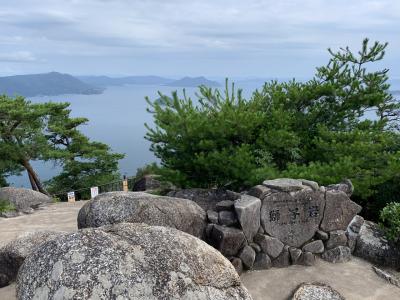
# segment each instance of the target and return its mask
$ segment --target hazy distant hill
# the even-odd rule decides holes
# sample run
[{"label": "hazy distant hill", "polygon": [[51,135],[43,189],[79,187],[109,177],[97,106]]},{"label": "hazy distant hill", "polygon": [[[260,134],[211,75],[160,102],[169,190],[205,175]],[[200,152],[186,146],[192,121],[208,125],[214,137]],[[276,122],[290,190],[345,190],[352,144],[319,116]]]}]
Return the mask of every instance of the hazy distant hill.
[{"label": "hazy distant hill", "polygon": [[78,76],[79,79],[84,82],[90,84],[97,86],[104,86],[102,87],[111,86],[117,86],[130,84],[151,85],[162,85],[170,83],[175,80],[157,76],[135,76],[119,77],[115,78],[106,76]]},{"label": "hazy distant hill", "polygon": [[0,94],[6,94],[10,96],[19,95],[30,97],[35,96],[42,96],[46,95],[51,96],[66,94],[98,94],[102,93],[104,89],[93,86],[83,82],[80,80],[70,75],[56,72],[49,73],[41,74],[21,75],[0,77]]},{"label": "hazy distant hill", "polygon": [[204,77],[185,77],[179,80],[176,80],[165,85],[171,86],[182,87],[197,87],[201,85],[204,85],[210,87],[217,87],[221,85],[218,82],[209,80]]}]

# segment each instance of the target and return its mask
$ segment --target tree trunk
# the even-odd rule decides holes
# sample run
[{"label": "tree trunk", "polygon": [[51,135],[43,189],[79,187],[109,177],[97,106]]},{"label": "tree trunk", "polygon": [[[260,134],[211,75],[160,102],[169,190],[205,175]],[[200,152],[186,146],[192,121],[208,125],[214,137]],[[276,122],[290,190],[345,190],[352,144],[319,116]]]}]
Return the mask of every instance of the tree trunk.
[{"label": "tree trunk", "polygon": [[28,176],[31,186],[33,190],[38,191],[38,188],[33,177],[32,177],[31,173],[30,173],[27,171]]},{"label": "tree trunk", "polygon": [[36,186],[38,191],[46,195],[50,196],[50,195],[43,186],[38,176],[31,165],[28,160],[24,160],[23,163],[23,165],[27,171],[30,177],[34,182]]}]

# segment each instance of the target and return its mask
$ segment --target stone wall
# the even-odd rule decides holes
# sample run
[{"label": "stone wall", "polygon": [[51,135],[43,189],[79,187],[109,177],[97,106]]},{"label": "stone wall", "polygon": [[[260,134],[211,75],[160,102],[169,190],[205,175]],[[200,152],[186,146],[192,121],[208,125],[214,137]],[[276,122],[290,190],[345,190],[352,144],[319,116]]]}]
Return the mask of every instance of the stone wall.
[{"label": "stone wall", "polygon": [[237,194],[236,199],[217,202],[211,209],[207,210],[208,225],[206,231],[206,241],[217,249],[228,258],[240,274],[243,269],[267,269],[271,267],[286,267],[292,264],[313,265],[315,261],[315,256],[319,255],[324,259],[333,263],[347,261],[354,250],[355,244],[360,228],[364,221],[362,217],[356,215],[361,211],[361,207],[349,199],[354,188],[348,179],[342,183],[324,187],[313,181],[290,179],[265,180],[262,185],[255,186],[245,194]]}]

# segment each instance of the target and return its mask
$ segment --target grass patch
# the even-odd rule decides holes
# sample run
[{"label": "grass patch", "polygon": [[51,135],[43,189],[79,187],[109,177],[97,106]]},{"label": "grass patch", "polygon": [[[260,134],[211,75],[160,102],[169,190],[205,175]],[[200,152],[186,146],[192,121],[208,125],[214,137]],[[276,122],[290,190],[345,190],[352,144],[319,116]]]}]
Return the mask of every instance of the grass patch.
[{"label": "grass patch", "polygon": [[1,199],[0,200],[0,213],[12,211],[15,211],[16,209],[14,205],[7,200]]}]

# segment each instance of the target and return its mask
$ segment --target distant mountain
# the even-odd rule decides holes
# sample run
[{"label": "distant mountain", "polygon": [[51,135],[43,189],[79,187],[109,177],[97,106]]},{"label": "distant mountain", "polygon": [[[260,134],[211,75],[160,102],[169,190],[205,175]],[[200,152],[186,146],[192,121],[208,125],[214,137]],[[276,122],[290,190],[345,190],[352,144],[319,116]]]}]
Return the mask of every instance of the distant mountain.
[{"label": "distant mountain", "polygon": [[88,84],[92,84],[92,85],[105,87],[110,86],[118,86],[131,84],[134,85],[162,85],[167,84],[175,80],[157,76],[135,76],[119,77],[113,78],[115,77],[101,76],[77,76],[80,80]]},{"label": "distant mountain", "polygon": [[179,87],[197,87],[201,85],[204,85],[210,87],[219,87],[220,85],[218,82],[209,80],[204,77],[185,77],[179,80],[176,80],[165,85]]},{"label": "distant mountain", "polygon": [[41,74],[21,75],[0,77],[0,94],[6,94],[10,96],[19,95],[28,97],[39,96],[53,96],[65,94],[101,94],[104,89],[93,86],[83,82],[80,80],[70,75],[56,72],[52,72],[50,73]]}]

